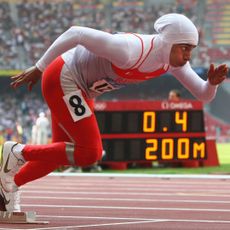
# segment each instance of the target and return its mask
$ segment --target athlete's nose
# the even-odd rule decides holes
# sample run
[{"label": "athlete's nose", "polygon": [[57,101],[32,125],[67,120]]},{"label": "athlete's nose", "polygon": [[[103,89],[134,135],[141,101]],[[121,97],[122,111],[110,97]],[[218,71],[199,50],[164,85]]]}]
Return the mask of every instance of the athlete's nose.
[{"label": "athlete's nose", "polygon": [[185,60],[190,61],[192,54],[190,50],[188,53],[187,51],[184,57]]}]

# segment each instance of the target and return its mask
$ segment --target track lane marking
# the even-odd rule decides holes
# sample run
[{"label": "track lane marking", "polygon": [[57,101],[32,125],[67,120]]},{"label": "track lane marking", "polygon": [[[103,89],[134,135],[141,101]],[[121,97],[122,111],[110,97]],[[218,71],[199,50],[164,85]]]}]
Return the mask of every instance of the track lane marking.
[{"label": "track lane marking", "polygon": [[[138,199],[126,198],[109,198],[101,197],[103,198],[87,197],[61,197],[62,200],[78,200],[85,201],[83,200],[90,201],[128,201],[133,202],[131,201],[140,202],[160,202],[165,203],[163,202],[180,203],[205,203],[226,204],[230,204],[230,201],[220,200],[195,200],[191,199],[187,200],[172,199],[174,200],[166,199],[160,199],[162,200],[156,199],[144,199],[136,198]],[[21,198],[26,199],[34,199],[36,200],[41,199],[56,200],[60,200],[60,197],[48,196],[21,196]]]},{"label": "track lane marking", "polygon": [[[58,229],[56,230],[60,229],[60,230],[64,228],[65,229],[80,228],[97,227],[110,226],[123,225],[142,224],[156,223],[165,222],[177,222],[196,223],[212,223],[225,224],[229,224],[230,222],[230,221],[210,220],[199,220],[179,219],[144,219],[136,218],[138,219],[132,218],[119,218],[97,217],[93,217],[79,216],[73,217],[75,216],[66,216],[69,217],[76,219],[80,218],[81,219],[100,219],[105,220],[103,219],[120,220],[129,220],[131,221],[117,222],[112,223],[92,224],[78,225],[53,227],[40,228],[36,228],[36,230],[42,230],[47,229],[45,230]],[[42,215],[37,217],[44,217],[49,218],[47,217],[54,218],[60,218],[62,219],[67,217],[65,216],[56,216]]]},{"label": "track lane marking", "polygon": [[104,192],[98,192],[80,191],[82,192],[76,191],[55,191],[35,190],[21,190],[23,194],[28,193],[37,193],[42,194],[40,193],[51,194],[70,194],[95,195],[127,195],[127,193],[130,197],[130,195],[135,196],[145,195],[156,196],[156,195],[161,196],[170,196],[174,195],[179,196],[199,196],[204,197],[202,196],[209,197],[230,197],[230,193],[229,195],[223,194],[217,194],[199,193],[183,193],[179,192],[175,193],[161,193],[143,192],[142,193],[136,192],[128,192],[130,193],[124,192],[110,192],[112,191]]},{"label": "track lane marking", "polygon": [[[133,190],[137,191],[141,191],[143,192],[151,190],[151,191],[156,192],[163,191],[166,189],[164,188],[159,188],[153,187],[149,188],[144,186],[137,187],[139,188],[133,187],[122,187],[116,186],[118,187],[113,187],[113,185],[110,186],[108,190],[108,188],[101,187],[105,185],[97,186],[93,186],[93,185],[89,187],[76,187],[72,186],[71,188],[65,187],[66,191],[69,192],[78,190],[79,191],[83,191],[88,190],[93,188],[94,190],[98,192],[103,191],[109,191],[107,192],[114,191],[133,191]],[[28,189],[23,189],[23,191],[27,191],[34,190],[38,191],[39,190],[50,190],[53,192],[59,191],[60,190],[60,186],[56,186],[56,187],[51,185],[47,186],[33,186],[33,189],[27,190]],[[224,189],[212,189],[208,188],[208,192],[222,195],[223,194],[228,194],[226,190],[228,190],[226,188]],[[179,188],[167,188],[167,191],[170,192],[176,192],[185,193],[189,190],[187,189],[191,189],[191,188],[184,187],[183,189]],[[204,189],[197,188],[197,189],[193,187],[194,192],[207,194],[207,188],[202,188]],[[228,189],[230,189],[230,185],[229,187]]]},{"label": "track lane marking", "polygon": [[209,212],[230,212],[230,209],[211,209],[193,208],[165,208],[147,207],[143,207],[129,206],[131,207],[123,206],[104,206],[84,205],[55,205],[37,204],[23,204],[20,206],[25,207],[38,207],[45,208],[43,207],[50,208],[73,208],[92,209],[114,209],[119,210],[117,209],[124,210],[149,210],[168,211],[190,211]]}]

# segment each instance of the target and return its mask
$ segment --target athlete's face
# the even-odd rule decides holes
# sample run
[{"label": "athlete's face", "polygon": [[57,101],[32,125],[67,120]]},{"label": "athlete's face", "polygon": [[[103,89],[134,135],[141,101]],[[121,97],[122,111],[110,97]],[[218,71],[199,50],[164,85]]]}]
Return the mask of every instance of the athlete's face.
[{"label": "athlete's face", "polygon": [[174,67],[179,67],[184,65],[190,60],[192,55],[192,50],[197,46],[186,44],[174,44],[171,49],[170,58],[170,65]]}]

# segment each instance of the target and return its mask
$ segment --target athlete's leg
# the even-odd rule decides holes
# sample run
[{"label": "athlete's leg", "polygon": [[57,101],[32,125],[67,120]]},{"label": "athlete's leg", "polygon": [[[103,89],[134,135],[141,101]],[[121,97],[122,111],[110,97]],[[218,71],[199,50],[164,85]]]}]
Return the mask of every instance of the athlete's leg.
[{"label": "athlete's leg", "polygon": [[[5,159],[0,163],[4,164],[2,165],[0,181],[1,186],[0,187],[0,197],[2,197],[6,205],[0,208],[1,211],[18,212],[20,211],[20,194],[17,188],[28,182],[32,181],[36,179],[44,176],[55,170],[58,166],[56,163],[54,164],[48,162],[40,161],[30,161],[25,164],[14,177],[12,174],[12,169],[16,169],[7,166],[11,165],[15,165],[18,170],[21,166],[20,162],[23,163],[23,161],[18,161],[16,160],[14,152],[20,151],[20,145],[12,141],[14,147],[7,147],[6,143],[3,150],[2,155]],[[56,122],[52,118],[52,124],[53,136],[52,141],[58,141],[62,140],[69,141],[69,139],[63,131],[59,127]],[[13,156],[9,158],[6,156],[11,153]],[[4,198],[9,201],[5,202]],[[5,162],[9,159],[8,163]],[[7,173],[8,169],[11,170]]]},{"label": "athlete's leg", "polygon": [[[24,185],[24,184],[29,182],[47,175],[52,172],[60,166],[59,164],[41,161],[28,161],[20,170],[15,176],[14,179],[15,183],[18,187]],[[69,138],[64,131],[60,128],[51,113],[52,129],[52,142],[58,142],[63,141],[70,142]]]},{"label": "athlete's leg", "polygon": [[[92,109],[90,109],[90,105],[91,101],[85,97],[83,92],[79,89],[77,87],[72,79],[72,85],[68,83],[67,90],[65,87],[66,82],[62,83],[62,75],[64,61],[59,57],[54,64],[49,66],[45,72],[42,82],[43,88],[43,93],[47,103],[55,118],[58,122],[58,124],[66,133],[69,137],[72,143],[58,142],[47,145],[26,145],[23,150],[23,155],[26,161],[48,161],[50,162],[64,165],[73,164],[80,166],[86,166],[91,164],[100,159],[102,152],[102,146],[101,139],[95,116]],[[60,68],[56,67],[60,65]]]},{"label": "athlete's leg", "polygon": [[[43,90],[44,96],[58,124],[64,131],[72,142],[65,142],[61,141],[47,145],[24,145],[12,143],[5,143],[3,147],[8,147],[3,149],[4,160],[1,159],[2,163],[0,179],[1,179],[1,191],[3,191],[11,196],[12,204],[9,209],[5,203],[5,208],[8,210],[17,210],[17,203],[14,198],[17,196],[17,184],[15,184],[15,171],[11,170],[18,168],[18,162],[26,160],[29,165],[26,171],[22,170],[21,179],[16,179],[19,186],[32,180],[43,176],[58,165],[66,165],[75,164],[81,166],[89,165],[100,159],[102,152],[102,145],[100,135],[95,116],[92,109],[90,109],[90,100],[85,97],[78,88],[78,91],[64,92],[61,86],[61,82],[60,78],[62,69],[64,63],[62,59],[58,58],[53,64],[48,67],[43,76]],[[32,177],[27,176],[34,170],[41,170],[38,167],[40,163],[32,164],[27,161],[39,161],[46,164],[41,173],[36,174]],[[7,167],[10,166],[10,171],[6,171]],[[75,91],[77,88],[75,84]]]}]

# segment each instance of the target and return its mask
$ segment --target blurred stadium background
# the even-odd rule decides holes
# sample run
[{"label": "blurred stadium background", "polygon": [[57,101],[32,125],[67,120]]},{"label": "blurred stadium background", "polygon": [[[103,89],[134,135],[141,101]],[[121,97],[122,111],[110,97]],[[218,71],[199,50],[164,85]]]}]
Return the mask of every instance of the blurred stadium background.
[{"label": "blurred stadium background", "polygon": [[[55,38],[72,25],[86,26],[113,32],[119,31],[145,33],[154,33],[153,24],[158,17],[166,13],[176,12],[185,14],[198,26],[200,34],[200,43],[194,54],[192,65],[196,71],[202,78],[206,79],[206,73],[210,63],[218,64],[223,63],[230,64],[230,0],[206,0],[202,1],[194,0],[83,0],[12,0],[6,1],[0,0],[0,89],[1,93],[0,108],[0,140],[1,144],[5,139],[20,139],[24,142],[29,142],[31,137],[31,129],[40,111],[49,112],[41,96],[40,85],[36,86],[32,92],[27,93],[27,89],[23,87],[15,91],[10,88],[10,76],[34,64]],[[101,96],[98,100],[126,100],[135,99],[156,100],[167,99],[168,93],[171,89],[179,89],[186,100],[194,97],[187,91],[169,74],[162,77],[140,85],[134,85],[122,90]],[[218,142],[230,142],[230,80],[229,75],[227,80],[220,86],[216,98],[210,103],[205,105],[205,112],[206,130],[208,134],[216,137]]]}]

